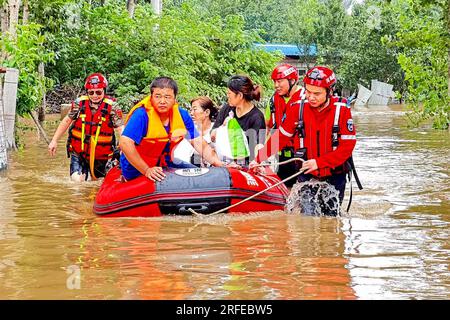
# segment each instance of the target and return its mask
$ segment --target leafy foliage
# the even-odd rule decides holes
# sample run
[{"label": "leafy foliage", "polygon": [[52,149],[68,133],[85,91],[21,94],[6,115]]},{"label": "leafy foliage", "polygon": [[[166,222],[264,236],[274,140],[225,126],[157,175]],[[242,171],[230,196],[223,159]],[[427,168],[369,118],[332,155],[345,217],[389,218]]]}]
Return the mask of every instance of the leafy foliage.
[{"label": "leafy foliage", "polygon": [[[255,49],[252,43],[265,41],[297,44],[308,60],[335,68],[340,88],[355,89],[358,83],[368,85],[372,79],[388,82],[407,100],[413,112],[410,117],[416,125],[428,118],[433,118],[435,128],[449,127],[449,109],[449,5],[447,0],[368,0],[354,5],[351,14],[340,0],[164,0],[163,16],[155,16],[150,1],[138,0],[133,19],[128,14],[125,1],[117,0],[100,1],[48,0],[29,1],[31,24],[19,27],[17,38],[4,36],[0,41],[1,50],[8,55],[3,64],[20,68],[19,112],[23,114],[39,105],[43,89],[51,83],[38,77],[37,66],[40,62],[46,63],[46,75],[58,85],[70,84],[81,88],[85,77],[92,72],[102,72],[108,77],[110,84],[109,91],[117,97],[125,111],[148,91],[150,82],[156,76],[165,75],[173,77],[180,86],[180,101],[185,102],[198,95],[208,95],[218,102],[225,96],[226,81],[233,74],[246,73],[267,90],[273,91],[269,76],[274,65],[280,60],[280,56]],[[316,57],[308,51],[312,44],[319,49]]]},{"label": "leafy foliage", "polygon": [[108,77],[110,84],[109,90],[114,93],[125,110],[148,91],[151,80],[157,76],[164,75],[173,77],[179,84],[181,102],[185,102],[198,95],[207,94],[218,102],[225,94],[225,85],[228,78],[235,73],[246,73],[257,82],[267,87],[271,85],[268,75],[280,57],[263,51],[255,51],[252,44],[260,38],[254,33],[243,31],[243,19],[238,16],[228,16],[223,19],[218,16],[202,17],[191,6],[185,5],[165,11],[161,17],[155,16],[150,5],[142,4],[136,8],[134,19],[129,18],[127,10],[121,3],[112,3],[93,8],[85,4],[81,9],[80,19],[84,22],[74,31],[69,30],[55,38],[54,42],[58,44],[56,65],[50,68],[50,76],[61,83],[78,81],[80,85],[85,77],[91,72],[102,72]]},{"label": "leafy foliage", "polygon": [[394,47],[383,45],[383,39],[391,37],[395,32],[397,28],[396,15],[380,1],[365,1],[363,4],[354,6],[351,17],[347,17],[348,23],[343,31],[346,36],[339,48],[340,52],[340,58],[336,66],[336,70],[339,76],[339,81],[347,87],[355,89],[358,83],[362,84],[368,87],[373,79],[377,79],[381,81],[393,84],[395,90],[403,93],[405,89],[403,83],[403,73],[397,59],[398,54]]},{"label": "leafy foliage", "polygon": [[450,2],[446,0],[366,0],[358,4],[354,4],[350,15],[342,0],[261,0],[257,1],[215,0],[165,0],[168,6],[177,7],[182,3],[190,3],[206,15],[221,13],[241,15],[245,22],[244,28],[248,30],[256,30],[266,41],[288,43],[295,43],[303,53],[312,45],[316,45],[318,49],[316,63],[328,65],[336,71],[338,79],[338,87],[355,89],[358,83],[368,86],[373,78],[393,84],[400,97],[406,99],[413,112],[409,117],[415,125],[428,118],[433,118],[435,128],[445,128],[449,126],[450,65]]},{"label": "leafy foliage", "polygon": [[390,9],[398,13],[399,23],[399,30],[392,39],[388,39],[387,43],[399,49],[398,61],[405,72],[405,80],[408,85],[407,103],[413,112],[410,116],[410,120],[416,125],[429,118],[433,119],[433,127],[443,129],[448,128],[450,121],[450,98],[448,90],[450,40],[448,16],[449,12],[448,2],[444,0],[430,1],[397,0],[391,2]]},{"label": "leafy foliage", "polygon": [[53,59],[53,54],[46,51],[44,47],[45,37],[40,34],[40,26],[34,23],[26,25],[18,26],[16,39],[6,34],[0,41],[0,46],[3,52],[8,53],[8,58],[0,64],[8,67],[20,69],[18,94],[17,113],[23,115],[34,109],[42,100],[43,95],[47,88],[51,87],[52,82],[45,78],[40,77],[38,73],[38,66],[40,62],[51,62]]}]

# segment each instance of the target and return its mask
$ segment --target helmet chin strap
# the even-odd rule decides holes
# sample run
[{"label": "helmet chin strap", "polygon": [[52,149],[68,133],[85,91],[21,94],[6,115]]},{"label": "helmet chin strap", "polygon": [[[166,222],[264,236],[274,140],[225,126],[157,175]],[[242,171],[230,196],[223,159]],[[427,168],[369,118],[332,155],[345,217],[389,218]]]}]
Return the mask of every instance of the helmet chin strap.
[{"label": "helmet chin strap", "polygon": [[287,94],[284,95],[285,98],[286,96],[286,98],[290,96],[292,89],[296,84],[298,82],[294,81],[292,82],[288,79],[289,86],[289,90],[288,90]]},{"label": "helmet chin strap", "polygon": [[326,108],[329,104],[331,96],[328,95],[326,101],[316,108],[320,111],[321,111]]}]

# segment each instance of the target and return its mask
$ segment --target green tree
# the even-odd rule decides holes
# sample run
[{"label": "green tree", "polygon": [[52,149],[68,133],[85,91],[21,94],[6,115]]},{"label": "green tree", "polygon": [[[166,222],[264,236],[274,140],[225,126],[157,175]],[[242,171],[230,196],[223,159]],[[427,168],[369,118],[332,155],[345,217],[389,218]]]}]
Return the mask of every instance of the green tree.
[{"label": "green tree", "polygon": [[[20,14],[20,18],[18,22],[16,34],[11,34],[4,32],[0,41],[0,46],[2,53],[1,63],[7,66],[18,68],[20,72],[19,81],[17,110],[19,115],[23,115],[33,110],[41,104],[42,98],[46,90],[51,87],[52,82],[49,78],[40,76],[38,72],[38,65],[41,63],[53,63],[55,56],[52,45],[52,41],[60,30],[61,21],[60,8],[69,3],[74,3],[74,1],[60,0],[36,0],[17,2],[21,5],[17,9]],[[3,13],[7,17],[9,8],[5,6]],[[6,1],[2,1],[0,5],[6,5]]]},{"label": "green tree", "polygon": [[[262,0],[258,1],[212,0],[203,1],[197,0],[187,0],[183,1],[168,0],[164,2],[170,7],[179,7],[181,2],[191,3],[198,11],[205,15],[219,15],[236,14],[242,16],[245,23],[244,29],[256,31],[265,41],[296,44],[302,54],[302,60],[311,65],[315,63],[325,64],[335,69],[339,79],[339,86],[343,88],[356,89],[358,82],[368,86],[373,78],[393,84],[396,90],[403,91],[401,68],[398,63],[395,48],[384,46],[381,41],[384,36],[395,35],[396,26],[395,18],[384,6],[384,1],[378,0],[368,0],[361,4],[354,6],[353,14],[348,13],[341,0]],[[373,13],[379,13],[378,20],[374,21]],[[310,50],[317,47],[317,53]]]},{"label": "green tree", "polygon": [[293,43],[297,45],[300,51],[304,54],[307,61],[312,61],[316,58],[315,53],[310,50],[313,46],[316,46],[321,43],[321,37],[319,36],[321,23],[321,14],[326,11],[326,6],[318,0],[307,0],[303,1],[295,1],[290,9],[286,10],[287,14],[286,19],[281,25],[283,26],[282,32],[275,35],[273,35],[275,41],[286,43]]},{"label": "green tree", "polygon": [[230,15],[238,15],[242,17],[244,21],[244,26],[245,30],[249,30],[257,32],[262,39],[266,41],[272,41],[275,39],[283,38],[283,34],[289,30],[288,25],[288,16],[294,13],[293,7],[298,3],[304,1],[294,0],[260,0],[256,1],[252,0],[225,0],[221,1],[215,0],[164,0],[163,5],[166,8],[177,8],[184,4],[188,4],[192,6],[196,12],[198,12],[204,16],[219,16],[224,17]]},{"label": "green tree", "polygon": [[377,79],[392,84],[394,89],[402,93],[404,91],[403,78],[403,73],[397,60],[397,52],[396,48],[384,45],[383,39],[394,36],[398,27],[397,16],[384,3],[384,1],[372,0],[353,7],[352,13],[349,17],[347,26],[343,32],[346,35],[341,44],[337,43],[340,53],[340,60],[336,66],[336,70],[339,76],[339,80],[347,88],[355,88],[359,83],[369,87],[372,79]]},{"label": "green tree", "polygon": [[150,4],[141,3],[136,6],[132,19],[123,3],[111,1],[104,5],[95,7],[85,4],[81,7],[80,18],[83,22],[73,30],[67,30],[56,35],[54,40],[59,46],[55,49],[57,57],[54,66],[49,66],[48,71],[49,76],[62,83],[72,82],[81,85],[82,80],[91,72],[102,72],[109,78],[110,89],[118,98],[125,110],[148,91],[149,85],[153,78],[160,75],[168,75],[177,80],[180,86],[180,99],[186,101],[197,95],[207,94],[217,101],[224,96],[226,80],[234,73],[247,73],[257,82],[267,87],[271,85],[268,74],[280,57],[263,51],[256,51],[253,47],[253,42],[262,40],[253,32],[243,30],[244,23],[242,17],[230,15],[225,18],[211,15],[206,17],[185,3],[180,7],[166,8],[161,17],[154,15]]},{"label": "green tree", "polygon": [[54,54],[47,52],[44,46],[45,38],[40,31],[41,27],[37,24],[31,23],[30,24],[17,26],[17,33],[15,38],[7,34],[2,37],[0,41],[0,45],[1,51],[7,53],[6,59],[0,63],[5,66],[19,69],[19,80],[17,106],[17,114],[23,115],[35,109],[40,103],[46,88],[50,87],[51,83],[47,80],[40,77],[38,73],[38,66],[40,62],[51,62]]},{"label": "green tree", "polygon": [[433,119],[433,127],[443,129],[448,128],[450,121],[449,62],[450,39],[449,22],[450,6],[448,1],[444,0],[431,1],[423,0],[396,0],[390,2],[389,9],[398,14],[399,29],[394,38],[386,39],[387,43],[397,48],[399,52],[398,61],[405,73],[405,80],[408,85],[407,102],[412,111],[409,117],[413,124],[417,125],[427,119]]}]

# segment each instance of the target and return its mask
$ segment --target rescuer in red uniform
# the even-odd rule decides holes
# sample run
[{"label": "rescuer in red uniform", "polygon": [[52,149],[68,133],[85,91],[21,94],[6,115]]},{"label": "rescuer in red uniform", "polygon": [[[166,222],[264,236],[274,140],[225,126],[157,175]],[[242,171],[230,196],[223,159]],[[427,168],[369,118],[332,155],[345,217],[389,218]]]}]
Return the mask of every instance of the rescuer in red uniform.
[{"label": "rescuer in red uniform", "polygon": [[[287,110],[291,108],[292,104],[304,98],[305,93],[304,88],[299,85],[299,77],[297,68],[289,64],[284,63],[277,66],[273,71],[270,78],[273,80],[275,91],[268,104],[265,113],[266,127],[268,134],[272,130],[277,129],[285,119]],[[278,167],[277,175],[283,180],[296,172],[296,164],[292,162]],[[281,162],[285,161],[294,157],[294,148],[292,143],[288,143],[282,150],[278,152],[278,161]],[[295,182],[294,178],[292,180],[285,182],[286,186],[291,187]]]},{"label": "rescuer in red uniform", "polygon": [[345,99],[332,95],[336,85],[336,76],[331,69],[322,66],[318,66],[308,71],[303,80],[306,92],[306,99],[299,100],[293,104],[291,108],[287,110],[286,118],[258,153],[256,161],[252,163],[251,167],[264,160],[290,143],[294,145],[296,157],[300,157],[305,161],[301,163],[301,169],[305,172],[298,176],[298,181],[302,182],[314,179],[326,182],[334,186],[339,193],[339,203],[343,201],[346,182],[346,176],[352,168],[351,156],[356,143],[356,134],[350,108],[346,106]]}]

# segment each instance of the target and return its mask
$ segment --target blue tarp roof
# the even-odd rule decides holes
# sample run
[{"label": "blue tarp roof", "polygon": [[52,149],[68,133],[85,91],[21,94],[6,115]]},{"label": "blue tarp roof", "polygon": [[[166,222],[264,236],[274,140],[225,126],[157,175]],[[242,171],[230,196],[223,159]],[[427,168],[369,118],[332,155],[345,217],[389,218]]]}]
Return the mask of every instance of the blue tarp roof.
[{"label": "blue tarp roof", "polygon": [[[305,55],[303,51],[299,50],[298,46],[297,45],[287,44],[278,44],[266,43],[268,44],[255,43],[255,46],[265,50],[266,51],[270,52],[277,51],[281,51],[284,56],[295,57],[299,57]],[[311,55],[316,55],[317,53],[317,49],[315,45],[311,45],[308,49],[308,54]]]}]

